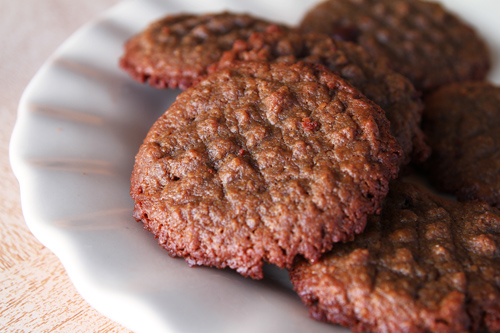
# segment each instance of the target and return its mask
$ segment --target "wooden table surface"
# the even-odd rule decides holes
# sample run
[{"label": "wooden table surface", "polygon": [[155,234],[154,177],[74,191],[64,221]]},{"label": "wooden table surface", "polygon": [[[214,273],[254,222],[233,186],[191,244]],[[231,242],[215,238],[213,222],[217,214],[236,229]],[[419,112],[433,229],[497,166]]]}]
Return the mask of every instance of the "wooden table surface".
[{"label": "wooden table surface", "polygon": [[19,187],[11,169],[8,156],[9,140],[16,120],[18,103],[24,89],[38,69],[63,41],[82,25],[121,0],[88,0],[84,1],[62,0],[0,0],[0,161],[0,288],[0,332],[131,332],[118,324],[103,316],[87,304],[78,293],[72,284],[59,260],[32,235],[26,225],[21,210]]}]

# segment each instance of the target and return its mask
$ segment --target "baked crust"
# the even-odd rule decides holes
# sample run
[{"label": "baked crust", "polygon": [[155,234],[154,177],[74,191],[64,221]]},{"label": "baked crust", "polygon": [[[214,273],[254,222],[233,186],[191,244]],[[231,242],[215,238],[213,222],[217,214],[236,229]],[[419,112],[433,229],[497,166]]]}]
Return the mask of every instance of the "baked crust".
[{"label": "baked crust", "polygon": [[434,196],[414,185],[396,182],[392,184],[381,215],[370,217],[365,231],[351,243],[335,245],[332,251],[316,263],[310,264],[303,260],[298,260],[290,272],[291,281],[304,303],[310,307],[311,316],[317,319],[340,324],[357,332],[482,332],[486,329],[490,332],[500,332],[500,211],[483,203],[477,202],[460,203]]},{"label": "baked crust", "polygon": [[466,201],[478,199],[500,208],[500,88],[487,82],[466,82],[454,84],[444,87],[426,97],[425,121],[423,125],[433,151],[431,158],[426,165],[432,183],[441,190],[455,194],[460,201]]},{"label": "baked crust", "polygon": [[152,127],[138,153],[132,177],[131,194],[135,202],[134,217],[157,236],[160,244],[172,255],[184,257],[190,264],[233,268],[246,277],[261,278],[263,260],[281,267],[290,267],[296,254],[300,254],[312,261],[316,260],[336,242],[348,241],[364,229],[367,215],[377,212],[388,190],[388,181],[396,177],[401,153],[399,146],[389,132],[389,124],[382,110],[348,83],[321,65],[298,63],[294,65],[247,62],[216,72],[184,92]]},{"label": "baked crust", "polygon": [[240,40],[235,43],[231,51],[225,52],[220,61],[209,68],[209,72],[222,68],[234,63],[244,61],[258,61],[281,62],[290,64],[299,61],[322,64],[341,76],[382,108],[391,124],[391,132],[402,148],[404,155],[401,164],[407,164],[411,161],[418,163],[425,161],[431,153],[420,127],[423,104],[418,93],[408,79],[390,69],[377,59],[371,56],[361,47],[353,43],[335,40],[324,34],[312,33],[302,33],[272,25],[267,28],[265,32],[255,32],[246,41]]},{"label": "baked crust", "polygon": [[[169,15],[151,24],[142,32],[131,38],[125,45],[125,51],[120,61],[120,67],[126,71],[136,80],[142,83],[147,82],[152,86],[158,88],[175,88],[186,89],[207,73],[207,67],[218,61],[224,51],[231,49],[234,42],[240,39],[246,40],[253,32],[264,31],[271,23],[265,20],[256,18],[246,14],[224,13],[199,15],[185,14]],[[288,29],[282,25],[281,29]]]},{"label": "baked crust", "polygon": [[301,29],[305,31],[326,33],[340,39],[353,41],[364,47],[371,56],[385,58],[391,68],[409,78],[418,90],[428,91],[453,82],[471,80],[479,80],[484,78],[490,66],[488,51],[484,43],[472,28],[447,11],[438,3],[416,0],[329,0],[319,4],[308,12],[301,22]]}]

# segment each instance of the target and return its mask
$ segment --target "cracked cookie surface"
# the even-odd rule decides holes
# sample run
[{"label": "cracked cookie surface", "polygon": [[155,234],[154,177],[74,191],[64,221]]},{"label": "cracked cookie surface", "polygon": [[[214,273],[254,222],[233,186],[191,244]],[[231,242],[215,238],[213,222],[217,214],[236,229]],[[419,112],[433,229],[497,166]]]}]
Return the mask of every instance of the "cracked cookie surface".
[{"label": "cracked cookie surface", "polygon": [[239,61],[269,61],[287,63],[293,63],[299,61],[323,64],[331,70],[336,72],[382,108],[391,124],[391,132],[398,141],[404,153],[402,164],[407,164],[412,160],[417,163],[422,162],[428,158],[430,150],[425,141],[420,126],[423,104],[416,90],[408,79],[390,69],[375,58],[367,54],[363,48],[353,43],[335,40],[324,34],[312,33],[300,33],[293,30],[283,29],[277,26],[269,26],[265,32],[255,32],[245,41],[240,40],[235,43],[232,50],[225,52],[220,61],[209,69],[213,71]]},{"label": "cracked cookie surface", "polygon": [[319,32],[329,34],[334,37],[355,42],[364,47],[370,55],[386,59],[391,68],[409,78],[418,90],[427,91],[452,82],[481,79],[485,77],[490,64],[487,48],[484,43],[472,28],[444,9],[440,4],[417,0],[329,0],[319,4],[308,12],[301,22],[301,29],[308,32]]},{"label": "cracked cookie surface", "polygon": [[[231,49],[233,44],[236,40],[248,38],[253,32],[262,31],[271,23],[265,20],[256,18],[246,14],[224,12],[217,14],[207,14],[201,15],[187,14],[169,15],[151,24],[142,32],[131,38],[125,45],[125,51],[120,61],[120,67],[126,71],[136,80],[143,83],[147,81],[152,86],[159,88],[177,88],[186,89],[203,76],[207,74],[206,70],[208,66],[218,61],[224,51]],[[286,29],[284,25],[280,28]]]},{"label": "cracked cookie surface", "polygon": [[486,82],[467,82],[450,85],[442,88],[426,97],[426,101],[424,130],[428,136],[433,152],[430,159],[426,165],[432,181],[439,189],[455,194],[460,201],[465,201],[478,199],[500,208],[500,88]]},{"label": "cracked cookie surface", "polygon": [[367,214],[376,213],[387,191],[389,180],[397,175],[401,152],[396,140],[389,134],[389,124],[382,110],[345,81],[321,65],[300,63],[294,65],[247,62],[218,71],[184,92],[152,127],[138,153],[132,177],[131,194],[135,201],[134,217],[157,236],[160,244],[172,255],[184,257],[190,264],[233,268],[246,277],[261,278],[263,260],[281,267],[289,267],[298,253],[314,261],[335,243],[350,240],[364,229]]},{"label": "cracked cookie surface", "polygon": [[364,232],[351,243],[335,245],[332,251],[313,265],[299,259],[290,272],[292,283],[314,318],[343,325],[355,332],[481,332],[486,328],[491,332],[500,332],[500,211],[484,203],[474,202],[462,203],[434,196],[414,185],[395,181],[391,186],[380,216],[371,216]]}]

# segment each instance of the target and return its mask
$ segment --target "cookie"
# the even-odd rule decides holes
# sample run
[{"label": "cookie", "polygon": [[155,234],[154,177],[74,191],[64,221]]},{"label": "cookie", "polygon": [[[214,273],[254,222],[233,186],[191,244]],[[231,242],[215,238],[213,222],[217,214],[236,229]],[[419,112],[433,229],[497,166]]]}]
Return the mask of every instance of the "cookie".
[{"label": "cookie", "polygon": [[481,332],[486,328],[491,332],[500,332],[500,211],[483,203],[477,202],[462,203],[434,196],[414,185],[403,183],[393,183],[380,216],[370,216],[365,232],[351,243],[334,245],[333,250],[316,263],[311,264],[299,259],[290,272],[291,281],[301,298],[310,308],[310,313],[314,318],[343,325],[355,332]]},{"label": "cookie", "polygon": [[416,0],[329,0],[319,4],[308,12],[301,22],[302,31],[327,33],[334,37],[359,43],[371,56],[384,58],[393,69],[409,78],[418,90],[428,91],[440,86],[454,82],[470,80],[483,79],[490,65],[487,48],[474,30],[455,16],[447,12],[439,3]]},{"label": "cookie", "polygon": [[263,31],[270,23],[264,20],[253,17],[249,15],[225,12],[217,14],[207,14],[203,15],[185,14],[170,15],[149,25],[144,31],[133,37],[125,44],[125,51],[120,61],[120,67],[126,71],[136,80],[143,83],[148,81],[151,86],[158,88],[177,88],[186,89],[202,76],[206,75],[206,68],[211,64],[217,62],[224,51],[231,49],[234,42],[239,39],[247,39],[253,31]]},{"label": "cookie", "polygon": [[500,208],[500,88],[486,82],[467,82],[454,84],[444,87],[426,97],[425,102],[426,106],[424,114],[425,118],[424,129],[428,136],[433,153],[427,165],[432,183],[441,190],[454,193],[460,201],[479,199]]},{"label": "cookie", "polygon": [[424,140],[424,136],[420,128],[421,115],[423,106],[419,95],[409,80],[385,66],[379,61],[369,55],[359,46],[352,43],[335,40],[324,34],[310,33],[299,33],[295,31],[282,29],[276,26],[271,26],[261,33],[254,33],[247,41],[237,41],[231,51],[225,52],[218,64],[210,69],[222,68],[237,61],[273,61],[287,63],[292,63],[298,61],[323,64],[340,75],[382,108],[391,124],[391,132],[395,137],[402,148],[404,155],[403,164],[408,164],[411,160],[421,163],[430,155],[430,150]]},{"label": "cookie", "polygon": [[296,254],[300,254],[312,261],[316,260],[336,242],[348,241],[364,229],[367,215],[377,212],[388,190],[388,181],[397,175],[401,152],[396,140],[389,134],[389,124],[382,110],[345,81],[321,65],[300,63],[291,65],[246,62],[217,72],[179,95],[177,99],[152,127],[138,153],[131,180],[131,194],[135,202],[134,217],[158,238],[160,244],[173,256],[184,257],[190,265],[206,265],[220,268],[229,267],[248,277],[261,279],[263,260],[281,267],[290,267]]}]

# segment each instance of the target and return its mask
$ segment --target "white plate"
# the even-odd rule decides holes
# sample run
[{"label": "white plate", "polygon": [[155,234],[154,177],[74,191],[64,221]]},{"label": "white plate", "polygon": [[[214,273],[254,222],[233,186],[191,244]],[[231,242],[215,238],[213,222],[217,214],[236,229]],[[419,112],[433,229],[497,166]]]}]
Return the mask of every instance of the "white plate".
[{"label": "white plate", "polygon": [[[150,0],[142,1],[132,0],[120,4],[81,29],[65,43],[56,52],[40,70],[26,89],[19,106],[18,120],[11,140],[10,153],[12,167],[20,183],[23,211],[27,224],[38,239],[59,257],[78,290],[89,303],[105,315],[137,332],[348,332],[340,327],[316,322],[308,318],[307,310],[291,289],[286,272],[267,266],[263,282],[246,279],[231,271],[200,267],[190,269],[183,260],[170,258],[131,216],[133,204],[129,196],[129,180],[136,153],[143,138],[154,121],[174,100],[179,91],[161,91],[134,82],[116,66],[125,40],[143,28],[151,21],[167,13],[186,12],[200,13],[227,10],[252,13],[266,18],[291,24],[297,23],[305,11],[320,0],[255,0],[241,1],[219,0]],[[442,0],[446,5],[476,27],[482,36],[488,40],[493,59],[500,59],[500,2],[496,0]],[[499,61],[495,62],[489,78],[500,84]]]}]

